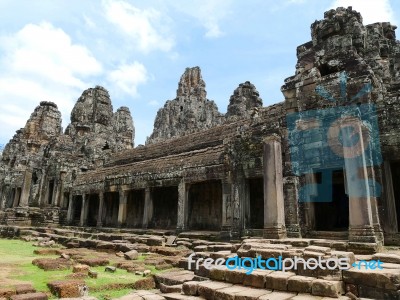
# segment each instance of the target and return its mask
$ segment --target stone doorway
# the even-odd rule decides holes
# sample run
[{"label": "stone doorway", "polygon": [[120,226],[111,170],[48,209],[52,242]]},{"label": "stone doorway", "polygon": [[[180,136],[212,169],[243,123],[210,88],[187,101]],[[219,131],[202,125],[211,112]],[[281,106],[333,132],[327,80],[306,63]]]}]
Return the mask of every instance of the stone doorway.
[{"label": "stone doorway", "polygon": [[393,193],[395,205],[396,218],[397,222],[397,230],[399,233],[400,229],[400,161],[395,161],[397,162],[393,162],[390,164],[391,170],[392,179]]},{"label": "stone doorway", "polygon": [[106,192],[104,196],[104,207],[103,212],[102,219],[104,226],[109,227],[117,227],[118,223],[119,201],[119,193],[117,192]]},{"label": "stone doorway", "polygon": [[48,195],[47,204],[50,205],[52,204],[53,198],[53,194],[54,190],[55,182],[54,180],[50,180],[49,182],[48,189]]},{"label": "stone doorway", "polygon": [[128,192],[127,205],[127,211],[126,226],[132,228],[140,228],[142,227],[144,211],[145,196],[145,192],[144,188],[139,190],[133,190]]},{"label": "stone doorway", "polygon": [[188,201],[188,228],[194,230],[221,230],[222,210],[222,184],[220,180],[214,180],[191,184],[189,188]]},{"label": "stone doorway", "polygon": [[88,195],[88,207],[87,220],[86,224],[87,226],[96,227],[97,225],[99,209],[99,204],[100,202],[98,194],[92,194]]},{"label": "stone doorway", "polygon": [[[314,207],[315,227],[315,231],[347,231],[349,226],[349,199],[346,193],[345,178],[343,169],[328,169],[314,174],[318,185],[316,202],[313,202]],[[332,201],[326,202],[327,199],[322,199],[325,197],[329,197],[330,196]],[[322,184],[322,179],[331,186],[327,186]],[[327,195],[328,192],[331,195]]]},{"label": "stone doorway", "polygon": [[177,224],[178,197],[178,186],[170,186],[168,187],[161,187],[153,188],[152,192],[153,206],[153,212],[152,217],[149,223],[149,228],[166,229],[175,229]]},{"label": "stone doorway", "polygon": [[263,229],[264,225],[264,183],[263,176],[259,178],[252,178],[248,179],[248,190],[249,200],[248,204],[249,206],[247,210],[248,212],[246,228],[253,229]]},{"label": "stone doorway", "polygon": [[72,221],[72,225],[79,225],[80,221],[82,206],[83,199],[81,195],[76,195],[78,196],[74,196],[73,201],[73,208]]}]

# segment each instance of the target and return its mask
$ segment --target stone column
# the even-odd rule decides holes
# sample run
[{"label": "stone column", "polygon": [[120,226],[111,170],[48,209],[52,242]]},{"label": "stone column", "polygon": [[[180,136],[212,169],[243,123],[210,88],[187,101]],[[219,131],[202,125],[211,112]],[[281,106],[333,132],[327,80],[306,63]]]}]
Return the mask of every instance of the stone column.
[{"label": "stone column", "polygon": [[306,233],[316,230],[315,221],[315,210],[313,198],[318,196],[316,173],[308,173],[304,175],[305,181],[305,185],[303,188],[304,193],[301,196],[305,198],[300,200],[304,201],[303,202],[305,222],[305,229]]},{"label": "stone column", "polygon": [[82,205],[81,212],[80,221],[79,225],[83,227],[84,225],[85,227],[87,220],[87,216],[88,212],[89,200],[87,196],[86,198],[86,194],[82,194]]},{"label": "stone column", "polygon": [[383,169],[384,171],[384,184],[385,182],[384,189],[385,194],[384,200],[385,222],[383,222],[384,230],[387,233],[393,233],[393,234],[397,233],[398,229],[397,219],[396,204],[394,193],[393,185],[393,181],[390,163],[389,161],[384,161]]},{"label": "stone column", "polygon": [[118,227],[122,227],[122,226],[126,225],[127,211],[127,191],[121,190],[119,192],[119,202],[118,221]]},{"label": "stone column", "polygon": [[67,217],[67,224],[71,225],[73,221],[73,217],[74,205],[74,197],[71,191],[70,195],[68,208]]},{"label": "stone column", "polygon": [[232,188],[232,184],[226,181],[223,181],[222,184],[222,230],[225,234],[229,234],[231,230],[232,226],[233,213],[232,208],[232,200],[231,196]]},{"label": "stone column", "polygon": [[60,184],[59,179],[55,179],[54,182],[53,192],[52,197],[52,201],[51,205],[54,206],[58,206],[59,187]]},{"label": "stone column", "polygon": [[281,138],[277,135],[273,135],[264,139],[263,167],[264,169],[264,238],[282,238],[286,237],[285,219],[284,210],[283,184],[282,167]]},{"label": "stone column", "polygon": [[104,200],[104,194],[103,192],[99,192],[99,208],[97,222],[97,227],[101,228],[103,225],[103,218]]},{"label": "stone column", "polygon": [[20,206],[24,206],[22,207],[28,206],[29,196],[30,196],[30,192],[32,177],[32,173],[28,170],[25,171],[25,172],[22,189],[21,198],[19,205]]},{"label": "stone column", "polygon": [[46,198],[45,198],[47,194],[46,189],[47,176],[45,174],[43,170],[39,173],[41,174],[40,178],[40,182],[38,191],[39,195],[39,204],[38,202],[39,207],[43,207],[46,206],[47,200]]},{"label": "stone column", "polygon": [[187,230],[188,222],[188,208],[189,184],[186,184],[183,179],[182,179],[178,187],[178,212],[177,227],[177,231],[180,232]]},{"label": "stone column", "polygon": [[145,198],[144,209],[143,224],[143,228],[147,228],[150,221],[151,221],[153,213],[153,201],[152,197],[151,188],[147,187],[145,190]]},{"label": "stone column", "polygon": [[[377,242],[373,227],[371,204],[371,197],[370,188],[368,182],[368,172],[366,164],[364,141],[362,129],[359,119],[350,117],[342,120],[341,125],[340,123],[343,139],[343,154],[345,165],[346,179],[349,197],[349,242],[373,243]],[[360,137],[357,142],[354,146],[352,141],[346,140],[356,136]]]},{"label": "stone column", "polygon": [[7,199],[6,195],[8,194],[8,187],[7,185],[3,185],[1,193],[0,202],[0,210],[5,210],[7,207],[7,202],[6,204]]},{"label": "stone column", "polygon": [[64,181],[66,174],[66,172],[65,171],[61,171],[60,174],[60,180],[59,189],[56,200],[56,206],[58,206],[61,208],[65,207],[64,206]]}]

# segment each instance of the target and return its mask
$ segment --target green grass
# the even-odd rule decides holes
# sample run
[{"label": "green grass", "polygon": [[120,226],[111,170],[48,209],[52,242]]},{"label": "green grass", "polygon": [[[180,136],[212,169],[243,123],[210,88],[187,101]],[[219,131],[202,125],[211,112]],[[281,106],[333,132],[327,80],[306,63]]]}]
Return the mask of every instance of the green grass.
[{"label": "green grass", "polygon": [[[66,279],[66,276],[72,274],[72,270],[52,271],[45,271],[31,264],[33,259],[42,257],[51,258],[58,257],[49,255],[45,256],[36,255],[32,252],[37,248],[30,243],[18,240],[10,240],[0,239],[0,269],[2,264],[12,265],[12,273],[7,275],[9,279],[30,282],[37,291],[48,292],[47,283],[53,281]],[[98,279],[88,278],[84,279],[89,288],[90,295],[103,299],[108,299],[122,296],[127,294],[132,290],[123,288],[108,290],[106,288],[113,284],[130,284],[144,277],[129,273],[125,270],[119,269],[114,273],[105,272],[105,267],[95,267],[90,269],[98,273]],[[164,272],[155,270],[154,266],[145,266],[154,274]],[[138,260],[143,261],[145,256],[140,256]]]}]

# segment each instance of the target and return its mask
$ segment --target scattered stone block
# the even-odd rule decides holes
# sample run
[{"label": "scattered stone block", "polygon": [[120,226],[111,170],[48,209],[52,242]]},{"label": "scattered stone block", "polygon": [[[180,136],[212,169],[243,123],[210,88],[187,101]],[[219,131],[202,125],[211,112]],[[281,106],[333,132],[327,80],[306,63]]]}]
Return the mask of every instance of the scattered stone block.
[{"label": "scattered stone block", "polygon": [[124,253],[124,255],[125,259],[130,260],[137,260],[139,256],[139,253],[135,250],[131,250],[131,251]]},{"label": "scattered stone block", "polygon": [[114,273],[115,273],[117,269],[115,269],[117,268],[112,266],[108,266],[105,268],[105,272]]},{"label": "scattered stone block", "polygon": [[175,242],[177,238],[178,237],[171,235],[173,236],[168,236],[167,239],[166,244],[165,242],[166,246],[172,246]]},{"label": "scattered stone block", "polygon": [[32,285],[33,284],[19,284],[15,286],[15,288],[16,294],[20,294],[35,293],[36,291]]},{"label": "scattered stone block", "polygon": [[11,296],[10,299],[11,300],[47,300],[48,298],[48,296],[44,293],[26,293],[28,294],[23,294]]},{"label": "scattered stone block", "polygon": [[32,260],[32,264],[46,271],[63,270],[71,269],[72,263],[70,260],[66,260],[62,258],[51,259],[47,258],[40,258]]},{"label": "scattered stone block", "polygon": [[0,286],[0,297],[3,297],[8,298],[14,295],[16,295],[16,289],[12,287],[7,287],[1,288]]},{"label": "scattered stone block", "polygon": [[60,254],[60,250],[58,249],[36,249],[32,252],[34,252],[34,254],[39,255],[58,255]]},{"label": "scattered stone block", "polygon": [[150,290],[155,288],[156,286],[155,281],[153,277],[146,277],[148,278],[141,279],[135,282],[134,285],[135,289],[140,290]]},{"label": "scattered stone block", "polygon": [[94,279],[98,278],[98,273],[94,271],[90,270],[89,269],[88,275],[90,278],[94,278]]},{"label": "scattered stone block", "polygon": [[89,272],[90,267],[88,265],[78,264],[73,266],[73,273],[81,273],[88,274]]},{"label": "scattered stone block", "polygon": [[54,281],[47,284],[52,294],[58,297],[59,298],[64,298],[79,297],[81,296],[80,292],[80,288],[84,286],[85,286],[85,282],[80,280],[68,280],[66,281]]},{"label": "scattered stone block", "polygon": [[77,259],[77,263],[78,262],[81,264],[89,265],[90,267],[105,266],[109,264],[111,262],[107,259],[103,258],[79,258],[81,259]]}]

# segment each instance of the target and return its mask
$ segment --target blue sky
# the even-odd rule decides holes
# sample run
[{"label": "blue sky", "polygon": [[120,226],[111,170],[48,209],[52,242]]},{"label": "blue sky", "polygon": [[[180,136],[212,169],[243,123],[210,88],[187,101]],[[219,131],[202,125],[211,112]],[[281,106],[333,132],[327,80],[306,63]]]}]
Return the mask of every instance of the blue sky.
[{"label": "blue sky", "polygon": [[323,18],[324,11],[337,6],[351,6],[362,13],[365,24],[381,21],[389,21],[400,25],[400,2],[396,0],[258,0],[140,0],[88,0],[84,1],[70,0],[0,0],[0,143],[7,143],[16,130],[22,127],[40,101],[52,101],[58,104],[63,116],[64,129],[69,122],[71,109],[83,90],[100,84],[109,90],[115,111],[119,106],[128,106],[133,116],[136,129],[135,145],[143,144],[147,136],[151,134],[157,110],[168,100],[175,98],[178,81],[186,67],[200,66],[206,83],[207,97],[215,101],[221,112],[225,113],[231,93],[242,82],[251,81],[257,88],[265,106],[284,100],[280,88],[286,78],[294,74],[296,59],[296,47],[310,40],[310,26],[312,22]]}]

